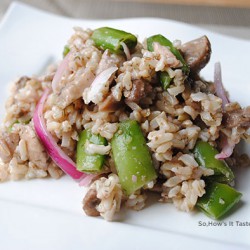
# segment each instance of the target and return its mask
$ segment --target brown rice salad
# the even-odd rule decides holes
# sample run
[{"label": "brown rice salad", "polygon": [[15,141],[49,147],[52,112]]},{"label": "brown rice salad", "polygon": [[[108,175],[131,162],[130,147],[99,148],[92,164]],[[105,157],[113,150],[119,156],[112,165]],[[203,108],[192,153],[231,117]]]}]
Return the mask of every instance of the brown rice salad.
[{"label": "brown rice salad", "polygon": [[[232,157],[234,146],[243,138],[249,139],[247,131],[250,126],[250,107],[242,108],[237,102],[230,102],[221,82],[220,64],[215,64],[215,82],[207,82],[200,77],[199,72],[209,62],[211,51],[210,41],[204,36],[184,44],[179,41],[171,42],[160,34],[148,38],[141,44],[135,36],[127,32],[105,27],[94,30],[77,28],[64,49],[64,58],[58,66],[50,66],[46,74],[38,77],[22,77],[12,84],[11,94],[6,103],[6,115],[0,131],[0,181],[50,177],[59,179],[65,172],[84,186],[88,186],[88,190],[83,200],[83,208],[86,214],[92,216],[101,216],[110,221],[123,205],[134,210],[141,210],[145,206],[148,192],[159,192],[161,202],[172,202],[177,209],[188,212],[198,207],[211,217],[217,219],[224,215],[240,199],[241,194],[231,187],[234,177],[229,165],[236,164],[236,159]],[[244,163],[249,162],[248,157],[244,156]]]}]

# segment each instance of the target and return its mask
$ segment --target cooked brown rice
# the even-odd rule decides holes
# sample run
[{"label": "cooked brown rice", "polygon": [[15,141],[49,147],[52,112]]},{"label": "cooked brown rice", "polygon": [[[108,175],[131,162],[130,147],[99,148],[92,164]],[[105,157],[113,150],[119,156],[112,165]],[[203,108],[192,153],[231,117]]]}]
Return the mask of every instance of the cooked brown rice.
[{"label": "cooked brown rice", "polygon": [[[193,209],[197,201],[205,192],[205,183],[202,177],[214,174],[213,170],[200,166],[193,156],[192,151],[198,139],[209,142],[216,147],[221,130],[234,143],[238,143],[246,130],[240,126],[229,128],[223,126],[222,100],[211,90],[201,91],[209,84],[199,78],[195,87],[191,87],[180,67],[181,62],[172,56],[148,51],[145,44],[138,43],[136,49],[131,55],[131,59],[126,61],[124,57],[96,48],[90,38],[93,30],[84,30],[77,27],[68,44],[71,52],[69,56],[69,70],[63,76],[46,101],[44,116],[46,123],[46,127],[63,151],[75,161],[78,136],[83,129],[91,129],[94,134],[99,134],[110,143],[106,146],[97,145],[88,143],[88,152],[107,155],[104,174],[90,185],[89,189],[94,189],[98,202],[95,208],[101,216],[111,221],[115,213],[119,211],[122,204],[129,208],[140,210],[145,206],[147,193],[158,185],[157,181],[149,183],[144,187],[128,197],[124,194],[119,181],[111,155],[110,141],[118,129],[119,122],[129,119],[138,121],[144,134],[153,159],[154,165],[161,179],[160,193],[162,202],[172,202],[179,209],[187,212]],[[42,77],[22,77],[13,83],[10,95],[6,104],[6,115],[2,126],[0,138],[0,155],[2,160],[0,166],[0,181],[50,177],[59,179],[63,174],[62,170],[52,161],[36,135],[32,119],[35,108],[45,88],[51,88],[51,83],[56,69],[51,66],[49,71]],[[109,83],[100,88],[98,92],[84,85],[86,81],[93,81],[97,75],[110,67],[117,67],[117,71]],[[160,71],[166,71],[174,80],[166,92],[158,84],[156,74]],[[115,110],[98,110],[98,105],[102,104],[110,94],[118,103],[125,99],[122,106]],[[141,97],[139,101],[130,98],[136,80],[144,82],[145,95]],[[229,104],[227,110],[240,108],[239,104]],[[182,44],[178,41],[173,44],[181,49]],[[136,175],[133,179],[136,183]]]}]

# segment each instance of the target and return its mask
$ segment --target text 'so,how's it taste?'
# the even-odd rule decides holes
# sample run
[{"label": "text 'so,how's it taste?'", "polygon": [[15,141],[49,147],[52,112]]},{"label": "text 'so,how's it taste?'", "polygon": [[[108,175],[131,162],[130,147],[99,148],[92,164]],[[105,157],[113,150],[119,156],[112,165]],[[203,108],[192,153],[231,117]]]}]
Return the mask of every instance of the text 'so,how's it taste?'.
[{"label": "text 'so,how's it taste?'", "polygon": [[211,221],[198,221],[198,226],[203,227],[228,227],[226,226],[231,227],[250,227],[250,221],[237,221],[239,220],[231,221],[215,221],[209,220]]}]

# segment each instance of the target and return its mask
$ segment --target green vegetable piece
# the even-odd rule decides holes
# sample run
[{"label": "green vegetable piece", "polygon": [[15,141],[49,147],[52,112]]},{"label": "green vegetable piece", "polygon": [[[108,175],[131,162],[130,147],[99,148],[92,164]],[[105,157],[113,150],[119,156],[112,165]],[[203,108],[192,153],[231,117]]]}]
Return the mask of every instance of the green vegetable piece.
[{"label": "green vegetable piece", "polygon": [[97,173],[101,171],[105,160],[105,155],[95,154],[91,154],[87,152],[86,153],[87,143],[89,143],[99,145],[107,145],[107,143],[106,139],[99,135],[96,135],[91,132],[91,130],[83,130],[79,135],[79,140],[77,144],[76,160],[77,168],[79,171],[93,173]]},{"label": "green vegetable piece", "polygon": [[169,76],[168,72],[160,72],[160,75],[159,76],[161,85],[164,90],[167,90],[168,86],[169,87],[172,80],[173,79]]},{"label": "green vegetable piece", "polygon": [[[219,153],[218,151],[207,142],[202,141],[198,141],[196,144],[193,152],[196,160],[199,164],[207,168],[215,170],[214,171],[214,173],[220,181],[225,180],[229,183],[233,181],[234,177],[234,175],[232,171],[224,160],[220,160],[215,158],[215,155]],[[210,177],[213,178],[213,176]]]},{"label": "green vegetable piece", "polygon": [[112,53],[119,54],[123,54],[124,52],[123,47],[121,43],[125,43],[130,50],[134,48],[137,44],[137,38],[133,34],[120,30],[107,27],[103,27],[95,30],[94,31],[91,38],[92,38],[96,46],[104,50],[109,49]]},{"label": "green vegetable piece", "polygon": [[63,55],[63,59],[70,51],[70,49],[68,45],[66,45],[64,46]]},{"label": "green vegetable piece", "polygon": [[112,139],[111,144],[113,155],[114,160],[122,188],[123,188],[128,196],[143,186],[153,180],[157,177],[152,161],[151,156],[144,137],[139,125],[136,121],[132,120],[128,120],[121,123],[118,130],[115,134]]},{"label": "green vegetable piece", "polygon": [[21,119],[19,120],[17,120],[12,123],[8,128],[8,132],[12,132],[13,126],[16,124],[22,123],[25,124],[30,124],[28,123],[32,120],[31,119],[25,120],[22,121]]},{"label": "green vegetable piece", "polygon": [[196,206],[202,210],[205,214],[214,219],[219,219],[224,215],[237,203],[238,203],[242,195],[241,193],[237,191],[233,188],[226,184],[218,183],[212,183],[206,187],[206,193],[202,197],[198,199]]},{"label": "green vegetable piece", "polygon": [[[172,80],[173,79],[169,76],[168,72],[159,72],[159,77],[161,85],[164,90],[168,90],[167,89],[169,86]],[[149,51],[153,51],[154,50],[153,47],[153,42],[157,42],[155,41],[154,41],[153,37],[149,37],[147,40],[147,46]]]},{"label": "green vegetable piece", "polygon": [[17,120],[13,122],[8,128],[8,132],[12,132],[12,131],[14,124],[16,124],[21,123]]},{"label": "green vegetable piece", "polygon": [[159,34],[157,35],[152,36],[147,39],[147,47],[149,51],[153,51],[153,43],[156,42],[163,46],[167,46],[170,50],[183,65],[182,67],[182,71],[187,75],[188,75],[190,71],[189,67],[182,56],[178,49],[173,46],[172,42],[163,36]]}]

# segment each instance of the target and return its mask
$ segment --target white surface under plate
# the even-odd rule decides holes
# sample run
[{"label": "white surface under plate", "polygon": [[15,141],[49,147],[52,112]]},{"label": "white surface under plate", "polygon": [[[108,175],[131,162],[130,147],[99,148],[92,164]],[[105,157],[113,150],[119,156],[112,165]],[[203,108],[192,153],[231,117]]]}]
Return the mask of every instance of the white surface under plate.
[{"label": "white surface under plate", "polygon": [[[199,212],[187,213],[177,211],[172,204],[163,204],[155,203],[157,197],[153,197],[146,208],[140,212],[126,211],[121,215],[119,220],[111,223],[107,222],[100,218],[92,218],[84,215],[81,206],[84,190],[66,176],[59,180],[46,179],[15,182],[0,183],[0,248],[4,250],[13,249],[118,249],[172,249],[215,249],[250,249],[250,226],[237,226],[237,221],[250,223],[250,172],[248,168],[247,170],[236,172],[236,188],[243,193],[242,201],[232,214],[222,220],[219,225]],[[59,60],[61,56],[63,47],[67,40],[73,32],[72,27],[77,26],[94,28],[102,26],[110,26],[126,30],[139,35],[140,41],[146,36],[160,33],[172,40],[179,39],[184,42],[206,34],[211,41],[213,53],[210,63],[201,74],[208,80],[213,80],[213,66],[215,61],[220,61],[222,65],[224,83],[231,95],[231,100],[237,100],[243,105],[250,104],[249,97],[250,90],[249,61],[250,42],[224,36],[181,23],[168,20],[147,18],[115,20],[75,20],[49,14],[15,2],[9,9],[0,27],[0,107],[0,116],[2,120],[4,112],[4,104],[7,94],[7,86],[9,82],[19,76],[40,74],[49,62]],[[209,225],[200,227],[200,222]],[[233,226],[228,225],[231,220]]]}]

